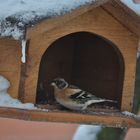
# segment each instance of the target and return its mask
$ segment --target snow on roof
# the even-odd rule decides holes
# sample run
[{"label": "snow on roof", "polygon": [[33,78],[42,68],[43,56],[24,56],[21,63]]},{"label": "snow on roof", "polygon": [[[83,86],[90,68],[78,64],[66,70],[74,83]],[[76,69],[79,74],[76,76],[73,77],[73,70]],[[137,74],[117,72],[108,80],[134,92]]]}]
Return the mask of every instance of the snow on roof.
[{"label": "snow on roof", "polygon": [[48,18],[52,16],[62,15],[81,6],[88,4],[90,4],[95,2],[98,0],[40,0],[42,1],[36,0],[0,0],[0,36],[11,36],[15,38],[16,39],[21,39],[24,37],[25,27],[30,24],[31,25],[44,18]]},{"label": "snow on roof", "polygon": [[131,9],[138,15],[140,16],[140,3],[135,3],[131,0],[121,0],[121,2],[122,2]]},{"label": "snow on roof", "polygon": [[[75,9],[81,6],[94,3],[100,0],[40,0],[42,1],[36,0],[0,0],[0,36],[6,36],[15,38],[16,40],[23,39],[25,34],[26,27],[30,25],[31,26],[38,22],[39,21],[45,18],[49,18],[49,17],[62,15]],[[131,1],[133,0],[121,0],[122,2],[132,9],[139,15],[140,15],[140,4],[135,4]]]}]

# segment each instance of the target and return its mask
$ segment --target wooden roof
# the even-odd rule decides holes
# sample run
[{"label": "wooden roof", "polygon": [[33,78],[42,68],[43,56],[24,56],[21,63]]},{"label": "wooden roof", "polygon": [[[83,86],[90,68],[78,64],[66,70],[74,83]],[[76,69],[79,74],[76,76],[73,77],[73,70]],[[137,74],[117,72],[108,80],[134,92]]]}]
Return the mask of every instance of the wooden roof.
[{"label": "wooden roof", "polygon": [[[36,25],[35,28],[29,28],[27,32],[27,38],[29,38],[33,35],[35,35],[44,31],[44,30],[47,31],[66,22],[67,22],[76,17],[94,8],[101,6],[104,10],[110,14],[124,26],[129,30],[135,34],[140,37],[140,16],[139,16],[133,11],[120,1],[118,0],[99,0],[101,1],[96,1],[96,3],[88,5],[83,6],[69,13],[64,14],[66,15],[51,18],[43,21]],[[52,23],[53,21],[53,25]]]},{"label": "wooden roof", "polygon": [[[51,2],[49,0],[37,2],[29,2],[31,1],[23,2],[25,3],[16,0],[11,3],[7,2],[1,4],[3,7],[2,12],[0,12],[0,36],[6,37],[12,37],[16,39],[24,39],[25,31],[26,33],[26,28],[30,27],[37,24],[43,20],[49,20],[56,17],[61,17],[66,14],[71,13],[76,10],[77,12],[77,9],[83,9],[80,11],[86,12],[87,9],[88,11],[88,8],[84,8],[89,6],[89,10],[92,7],[96,7],[108,1],[109,0],[66,0],[62,0],[59,2],[56,0],[55,0]],[[9,7],[14,10],[8,11],[8,9]],[[15,2],[16,4],[13,3]],[[16,6],[18,5],[19,7]],[[74,14],[77,15],[79,14]]]},{"label": "wooden roof", "polygon": [[140,16],[139,16],[133,11],[124,4],[118,0],[110,0],[110,1],[103,5],[102,6],[105,10],[113,16],[120,22],[130,30],[134,33],[140,37]]},{"label": "wooden roof", "polygon": [[45,32],[50,30],[56,27],[57,26],[58,26],[69,21],[74,18],[83,14],[93,9],[94,8],[98,7],[108,2],[110,0],[96,0],[95,2],[90,4],[84,5],[75,9],[70,12],[66,13],[63,15],[59,16],[55,16],[47,18],[45,18],[37,23],[36,24],[35,26],[31,27],[29,25],[29,27],[26,33],[28,34],[26,34],[27,39],[28,39],[37,34],[39,34],[45,31]]},{"label": "wooden roof", "polygon": [[[11,15],[5,18],[4,20],[0,21],[0,26],[1,30],[0,32],[0,36],[7,36],[11,37],[11,36],[15,38],[14,32],[15,32],[18,30],[20,32],[20,36],[16,37],[17,38],[22,39],[25,37],[26,29],[27,27],[29,31],[30,31],[34,30],[34,27],[32,27],[32,25],[36,25],[35,27],[36,29],[35,30],[40,30],[39,32],[32,32],[35,33],[40,33],[40,32],[45,30],[46,32],[46,28],[45,28],[47,25],[47,30],[49,30],[59,25],[69,21],[74,18],[90,10],[99,6],[100,6],[114,17],[126,27],[134,33],[139,36],[140,36],[140,16],[136,15],[136,13],[130,9],[124,4],[119,0],[94,0],[90,2],[89,2],[74,8],[72,10],[65,12],[65,10],[63,11],[64,8],[60,9],[64,12],[59,12],[62,14],[52,14],[54,13],[52,12],[46,12],[48,13],[52,13],[51,15],[45,15],[41,17],[36,17],[32,20],[30,22],[30,20],[25,22],[22,17],[22,15],[21,13],[17,13],[17,16],[13,15]],[[27,32],[27,38],[30,36],[28,30]],[[22,27],[21,25],[22,22]],[[49,24],[49,29],[48,27]],[[52,23],[53,21],[53,25]]]}]

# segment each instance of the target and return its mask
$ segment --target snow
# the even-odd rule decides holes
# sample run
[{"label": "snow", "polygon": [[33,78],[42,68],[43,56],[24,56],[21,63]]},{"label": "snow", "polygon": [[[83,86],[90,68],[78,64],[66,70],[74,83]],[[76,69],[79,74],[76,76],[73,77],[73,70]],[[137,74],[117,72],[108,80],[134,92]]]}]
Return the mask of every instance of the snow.
[{"label": "snow", "polygon": [[[49,18],[53,16],[55,16],[62,15],[75,9],[81,6],[88,4],[94,3],[100,0],[40,0],[42,1],[36,0],[0,0],[0,36],[8,37],[12,37],[17,40],[21,40],[24,39],[26,30],[26,27],[31,26],[32,26],[39,21],[45,18]],[[135,4],[132,0],[121,0],[122,2],[132,9],[139,15],[140,15],[140,2],[139,4]]]},{"label": "snow", "polygon": [[4,93],[8,91],[7,90],[10,86],[10,82],[2,76],[0,76],[0,93]]},{"label": "snow", "polygon": [[65,13],[84,5],[88,4],[93,3],[98,0],[40,0],[42,1],[36,0],[0,0],[0,35],[3,36],[11,36],[16,39],[23,39],[24,37],[25,30],[26,26],[30,25],[30,26],[35,24],[37,22],[42,19],[47,18],[54,16],[61,15],[65,14]]},{"label": "snow", "polygon": [[125,112],[122,112],[122,114],[130,117],[137,117],[137,115],[127,111],[123,111]]},{"label": "snow", "polygon": [[28,109],[38,109],[31,103],[24,103],[24,104],[19,101],[20,100],[14,99],[10,96],[9,95],[8,93],[0,93],[0,107],[8,107],[13,108]]},{"label": "snow", "polygon": [[22,49],[22,56],[21,61],[24,63],[26,63],[26,40],[22,40],[22,45],[21,43]]},{"label": "snow", "polygon": [[0,75],[0,107],[8,107],[13,108],[28,109],[36,109],[38,108],[33,105],[35,104],[29,103],[22,103],[18,100],[17,99],[13,99],[7,92],[8,88],[10,87],[10,83],[7,79]]},{"label": "snow", "polygon": [[102,127],[97,125],[80,125],[80,126],[77,130],[73,138],[73,140],[97,140],[97,135],[101,130]]},{"label": "snow", "polygon": [[121,0],[121,2],[122,2],[135,12],[136,14],[140,16],[140,3],[135,3],[131,0]]}]

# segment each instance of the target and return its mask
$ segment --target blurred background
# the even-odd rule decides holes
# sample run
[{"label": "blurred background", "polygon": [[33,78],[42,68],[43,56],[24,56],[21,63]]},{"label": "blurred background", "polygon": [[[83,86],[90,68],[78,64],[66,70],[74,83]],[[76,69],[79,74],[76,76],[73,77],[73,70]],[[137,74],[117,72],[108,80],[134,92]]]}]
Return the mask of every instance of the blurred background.
[{"label": "blurred background", "polygon": [[36,122],[32,122],[17,120],[1,118],[0,121],[0,140],[133,140],[139,140],[140,138],[140,129],[134,128],[128,129],[130,130],[125,129],[115,128],[101,128],[100,126],[88,125],[67,124],[59,123],[50,123]]}]

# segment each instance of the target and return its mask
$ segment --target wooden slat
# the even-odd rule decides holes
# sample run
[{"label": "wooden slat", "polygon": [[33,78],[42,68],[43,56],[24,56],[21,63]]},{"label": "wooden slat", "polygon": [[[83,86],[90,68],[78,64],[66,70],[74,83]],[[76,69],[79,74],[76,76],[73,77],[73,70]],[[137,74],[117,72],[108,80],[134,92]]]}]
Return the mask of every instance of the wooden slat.
[{"label": "wooden slat", "polygon": [[140,127],[140,119],[139,117],[127,116],[118,113],[118,114],[109,113],[107,114],[99,113],[95,113],[91,115],[82,114],[78,113],[64,112],[51,112],[35,110],[28,110],[11,108],[7,108],[1,107],[0,110],[0,117],[10,118],[17,119],[32,121],[36,121],[51,122],[58,122],[73,123],[90,124],[96,124],[108,126],[121,127]]},{"label": "wooden slat", "polygon": [[1,75],[8,79],[9,80],[11,85],[9,91],[8,91],[12,97],[17,98],[18,98],[18,93],[20,74],[21,66],[20,68],[21,64],[21,51],[20,42],[12,39],[6,38],[0,38],[0,75]]},{"label": "wooden slat", "polygon": [[136,15],[136,13],[135,13],[125,5],[124,4],[119,1],[121,0],[110,0],[109,2],[101,6],[104,8],[104,9],[112,15],[126,27],[134,33],[140,37],[140,16]]}]

